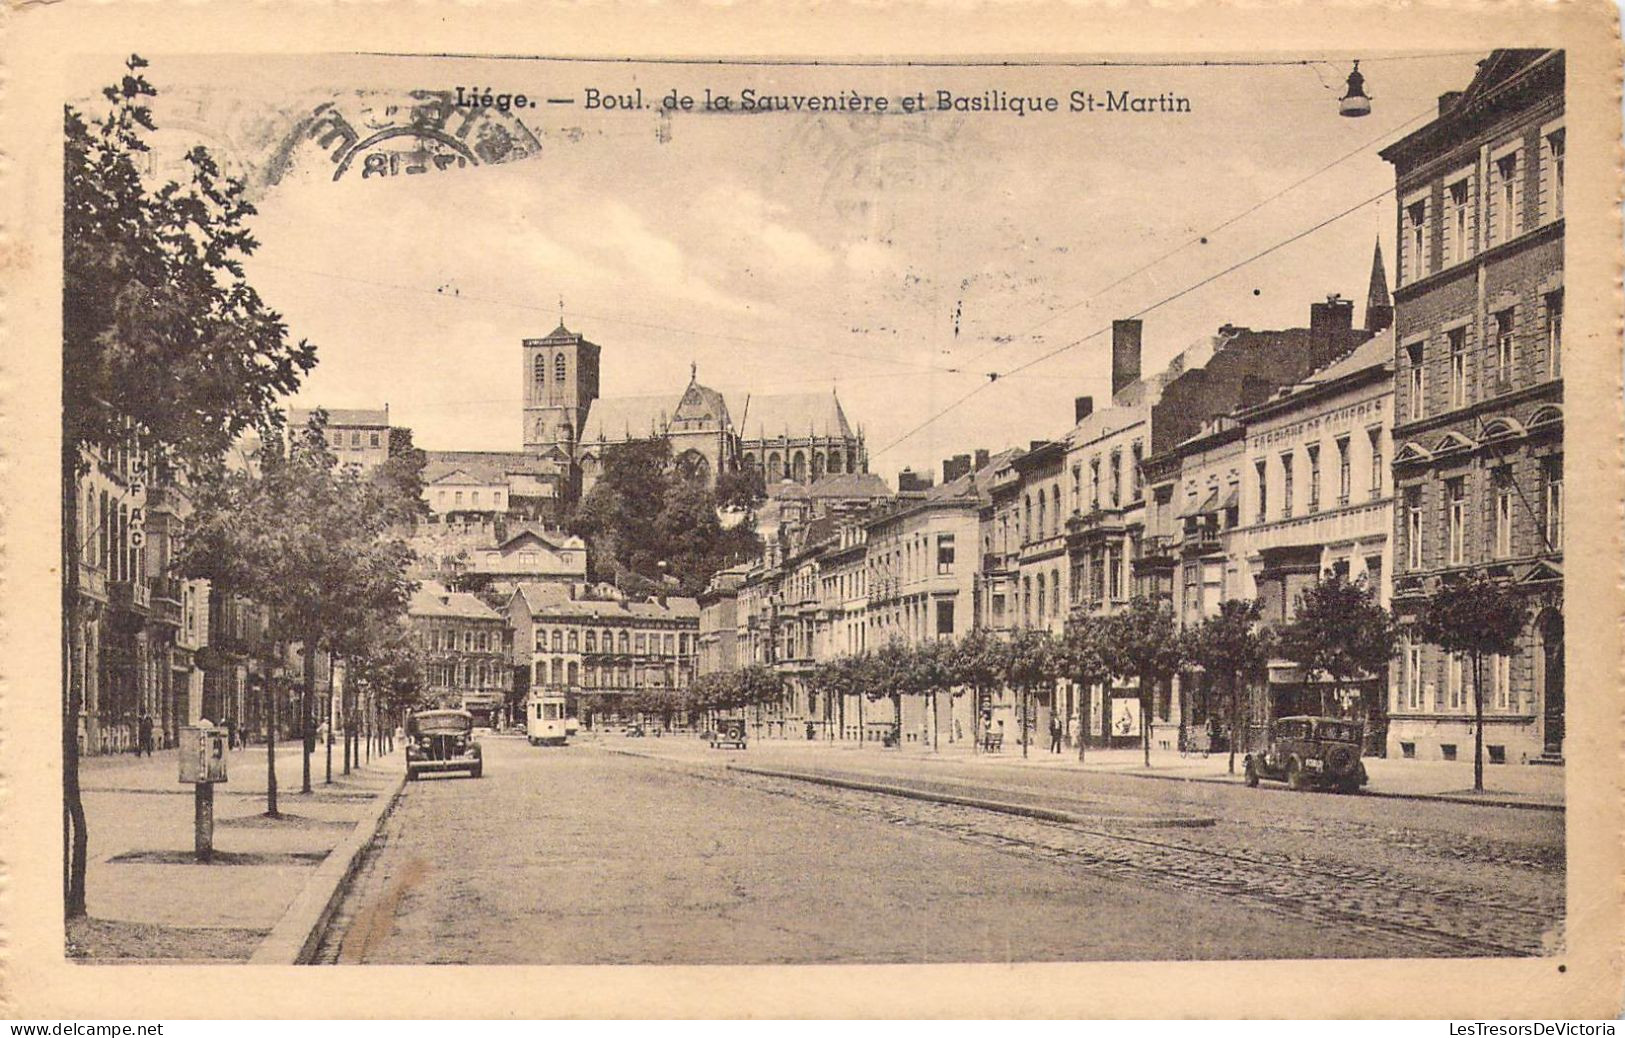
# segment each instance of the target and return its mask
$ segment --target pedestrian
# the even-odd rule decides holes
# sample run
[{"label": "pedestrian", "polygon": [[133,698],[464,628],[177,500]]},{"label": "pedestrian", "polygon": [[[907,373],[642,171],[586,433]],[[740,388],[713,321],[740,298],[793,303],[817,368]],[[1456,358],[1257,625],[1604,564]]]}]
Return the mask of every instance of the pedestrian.
[{"label": "pedestrian", "polygon": [[237,724],[235,719],[228,718],[226,724],[228,739],[228,748],[234,750],[238,748],[238,740]]},{"label": "pedestrian", "polygon": [[1059,754],[1062,750],[1063,730],[1059,715],[1052,715],[1050,728],[1051,744],[1051,752]]},{"label": "pedestrian", "polygon": [[153,721],[151,716],[144,707],[138,718],[138,736],[137,755],[139,756],[143,753],[150,757],[153,751]]}]

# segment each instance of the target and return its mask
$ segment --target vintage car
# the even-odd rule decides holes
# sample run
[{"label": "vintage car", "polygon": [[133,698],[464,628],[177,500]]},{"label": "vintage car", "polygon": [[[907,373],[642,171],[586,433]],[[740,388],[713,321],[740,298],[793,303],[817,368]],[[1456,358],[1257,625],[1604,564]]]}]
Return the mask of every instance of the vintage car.
[{"label": "vintage car", "polygon": [[1296,716],[1277,719],[1270,727],[1268,743],[1264,749],[1247,754],[1244,760],[1245,781],[1248,786],[1256,787],[1261,779],[1284,780],[1292,789],[1329,788],[1345,793],[1356,793],[1368,780],[1361,758],[1363,728],[1358,723],[1329,717]]},{"label": "vintage car", "polygon": [[473,737],[473,716],[468,711],[453,709],[421,711],[407,716],[405,732],[407,779],[414,781],[424,772],[466,771],[472,778],[480,778],[484,770],[480,745]]},{"label": "vintage car", "polygon": [[718,721],[710,739],[710,748],[734,747],[742,750],[747,748],[746,726],[743,718],[725,718]]}]

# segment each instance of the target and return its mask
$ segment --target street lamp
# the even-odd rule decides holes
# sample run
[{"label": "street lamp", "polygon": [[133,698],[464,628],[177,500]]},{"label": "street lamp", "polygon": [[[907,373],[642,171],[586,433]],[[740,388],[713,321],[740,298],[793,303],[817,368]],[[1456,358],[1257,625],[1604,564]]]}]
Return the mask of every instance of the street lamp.
[{"label": "street lamp", "polygon": [[1339,101],[1339,114],[1344,117],[1357,118],[1368,115],[1371,110],[1371,101],[1364,91],[1364,78],[1358,69],[1358,60],[1355,60],[1347,81],[1347,92]]}]

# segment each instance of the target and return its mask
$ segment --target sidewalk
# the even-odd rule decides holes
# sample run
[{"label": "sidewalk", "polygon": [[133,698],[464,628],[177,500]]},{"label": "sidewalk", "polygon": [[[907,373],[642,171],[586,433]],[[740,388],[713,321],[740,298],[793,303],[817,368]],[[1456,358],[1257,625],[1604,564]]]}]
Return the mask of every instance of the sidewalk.
[{"label": "sidewalk", "polygon": [[205,866],[193,860],[194,787],[179,783],[176,750],[161,751],[149,758],[124,755],[86,759],[80,773],[89,835],[86,886],[89,919],[70,926],[70,956],[93,960],[246,961],[317,877],[318,866],[360,826],[372,825],[400,786],[404,772],[399,750],[342,775],[342,746],[335,746],[333,782],[325,783],[325,747],[312,755],[312,793],[300,794],[301,756],[297,743],[280,747],[276,756],[280,819],[266,817],[267,753],[263,745],[232,752],[228,761],[229,782],[215,787],[215,863]]},{"label": "sidewalk", "polygon": [[[789,758],[839,755],[853,753],[884,755],[889,759],[1089,772],[1145,779],[1234,784],[1242,783],[1242,754],[1237,755],[1235,776],[1228,774],[1228,754],[1182,757],[1176,752],[1152,750],[1151,769],[1147,770],[1141,749],[1088,749],[1080,765],[1075,746],[1056,754],[1047,752],[1047,743],[1032,745],[1025,760],[1019,744],[1008,744],[1000,753],[973,753],[970,741],[944,742],[939,752],[917,746],[884,749],[872,742],[804,740],[765,738],[751,740],[751,750]],[[1474,793],[1472,762],[1421,761],[1368,757],[1364,759],[1370,781],[1363,795],[1561,810],[1564,804],[1564,768],[1530,765],[1484,765],[1484,793]],[[678,735],[649,740],[602,736],[604,743],[612,748],[625,741],[630,749],[648,741],[652,749],[668,743],[693,744],[703,751],[707,744],[691,735]]]}]

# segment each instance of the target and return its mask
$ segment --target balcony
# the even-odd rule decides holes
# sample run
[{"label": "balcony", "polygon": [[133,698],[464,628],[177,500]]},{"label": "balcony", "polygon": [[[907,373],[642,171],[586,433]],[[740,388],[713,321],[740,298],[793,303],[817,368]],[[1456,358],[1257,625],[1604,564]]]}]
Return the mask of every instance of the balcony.
[{"label": "balcony", "polygon": [[83,597],[104,603],[108,602],[108,583],[104,570],[92,567],[81,562],[79,568],[79,592]]},{"label": "balcony", "polygon": [[179,628],[182,620],[182,608],[183,582],[173,577],[158,577],[151,580],[151,598],[154,620]]},{"label": "balcony", "polygon": [[113,607],[144,615],[151,611],[151,593],[144,581],[109,581],[109,599]]}]

